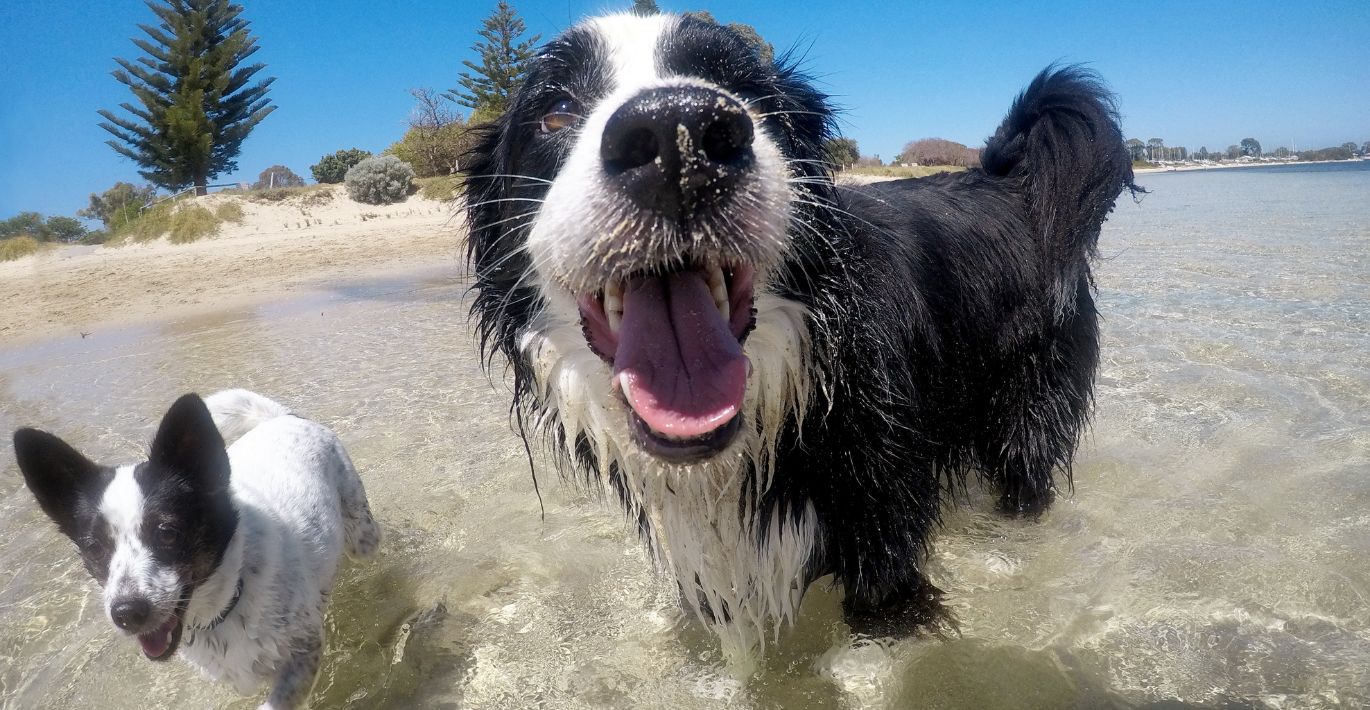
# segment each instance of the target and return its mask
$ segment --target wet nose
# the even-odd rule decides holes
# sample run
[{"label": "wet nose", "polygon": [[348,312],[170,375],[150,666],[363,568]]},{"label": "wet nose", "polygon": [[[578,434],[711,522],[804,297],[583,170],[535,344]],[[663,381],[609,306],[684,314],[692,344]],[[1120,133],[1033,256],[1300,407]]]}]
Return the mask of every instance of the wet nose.
[{"label": "wet nose", "polygon": [[111,606],[110,614],[115,625],[124,630],[132,630],[140,628],[146,624],[151,612],[151,605],[147,600],[140,598],[127,598],[118,600]]},{"label": "wet nose", "polygon": [[600,145],[603,167],[613,185],[642,209],[652,210],[672,220],[691,217],[693,211],[727,199],[753,165],[754,126],[743,104],[716,89],[690,86],[648,89],[623,104],[608,119]]}]

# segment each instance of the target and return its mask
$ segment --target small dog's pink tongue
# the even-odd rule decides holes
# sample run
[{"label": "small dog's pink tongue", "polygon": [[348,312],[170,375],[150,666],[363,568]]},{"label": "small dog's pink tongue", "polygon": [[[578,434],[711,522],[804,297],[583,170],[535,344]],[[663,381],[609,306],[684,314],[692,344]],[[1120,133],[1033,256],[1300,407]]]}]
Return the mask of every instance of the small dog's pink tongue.
[{"label": "small dog's pink tongue", "polygon": [[172,633],[177,622],[174,616],[156,630],[136,636],[146,656],[150,658],[159,658],[165,654],[171,642]]},{"label": "small dog's pink tongue", "polygon": [[613,361],[615,373],[633,410],[655,432],[672,438],[687,439],[703,436],[726,424],[740,411],[746,386],[748,364],[740,343],[715,305],[703,272],[684,272],[662,277],[645,277],[630,280],[625,286],[619,341]]}]

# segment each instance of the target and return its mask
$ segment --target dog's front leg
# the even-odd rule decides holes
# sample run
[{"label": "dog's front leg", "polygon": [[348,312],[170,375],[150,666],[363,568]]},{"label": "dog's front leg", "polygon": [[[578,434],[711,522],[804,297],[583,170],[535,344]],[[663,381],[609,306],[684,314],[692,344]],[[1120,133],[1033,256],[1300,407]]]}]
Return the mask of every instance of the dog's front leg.
[{"label": "dog's front leg", "polygon": [[315,683],[321,661],[323,646],[322,630],[321,629],[304,638],[298,639],[292,644],[292,653],[279,670],[275,681],[266,702],[259,706],[259,710],[284,710],[303,707]]}]

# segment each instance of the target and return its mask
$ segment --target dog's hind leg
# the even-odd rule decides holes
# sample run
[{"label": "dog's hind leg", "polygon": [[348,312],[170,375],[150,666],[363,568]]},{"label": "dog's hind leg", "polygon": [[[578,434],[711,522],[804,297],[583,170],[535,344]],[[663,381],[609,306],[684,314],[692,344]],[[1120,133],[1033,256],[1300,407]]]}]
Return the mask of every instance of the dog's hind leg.
[{"label": "dog's hind leg", "polygon": [[1008,377],[1009,383],[995,395],[994,415],[1002,425],[994,429],[996,436],[980,442],[978,456],[987,476],[1000,491],[999,508],[1004,514],[1034,518],[1049,509],[1055,494],[1054,473],[1059,469],[1068,477],[1081,434],[1087,426],[1092,403],[1093,381],[1098,359],[1097,321],[1087,284],[1077,289],[1074,313],[1050,330],[1045,343],[1028,356],[1011,358],[1022,365]]},{"label": "dog's hind leg", "polygon": [[296,640],[292,645],[290,654],[278,671],[276,678],[266,702],[259,706],[259,710],[284,710],[304,706],[315,684],[321,662],[323,650],[323,631],[319,629],[302,638]]},{"label": "dog's hind leg", "polygon": [[380,545],[381,531],[370,510],[364,486],[349,457],[340,444],[336,447],[340,464],[336,482],[340,496],[344,530],[344,549],[349,558],[356,560],[366,559],[375,555]]}]

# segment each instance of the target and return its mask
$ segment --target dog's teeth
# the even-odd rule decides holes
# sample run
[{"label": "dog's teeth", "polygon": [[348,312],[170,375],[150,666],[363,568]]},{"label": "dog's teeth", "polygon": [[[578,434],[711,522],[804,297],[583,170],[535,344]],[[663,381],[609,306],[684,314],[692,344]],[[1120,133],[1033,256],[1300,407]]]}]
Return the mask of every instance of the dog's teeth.
[{"label": "dog's teeth", "polygon": [[722,268],[714,265],[707,268],[706,279],[716,306],[726,321],[730,316],[730,308],[727,287]]},{"label": "dog's teeth", "polygon": [[716,289],[721,287],[726,288],[723,271],[721,267],[714,265],[710,265],[706,271],[706,281],[711,289]]},{"label": "dog's teeth", "polygon": [[611,282],[605,287],[603,307],[611,332],[617,334],[621,325],[623,313],[622,286],[620,282]]}]

